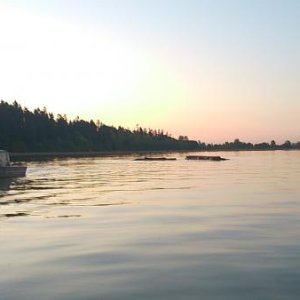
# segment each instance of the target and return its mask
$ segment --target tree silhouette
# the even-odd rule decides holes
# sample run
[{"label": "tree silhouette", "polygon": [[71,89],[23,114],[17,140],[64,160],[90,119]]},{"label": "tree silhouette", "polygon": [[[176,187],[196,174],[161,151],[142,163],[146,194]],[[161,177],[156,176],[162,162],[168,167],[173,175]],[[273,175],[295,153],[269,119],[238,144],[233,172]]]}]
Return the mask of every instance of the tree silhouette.
[{"label": "tree silhouette", "polygon": [[238,138],[231,142],[226,142],[223,144],[207,144],[203,142],[190,140],[187,136],[182,135],[177,139],[173,138],[161,129],[157,130],[148,128],[143,128],[139,125],[133,130],[126,129],[120,126],[117,128],[103,124],[98,119],[95,123],[92,119],[88,122],[77,117],[73,120],[68,120],[66,115],[59,114],[55,116],[47,111],[46,106],[42,109],[37,108],[32,112],[25,107],[23,108],[15,100],[11,105],[1,99],[0,106],[0,149],[4,149],[12,152],[64,152],[115,151],[156,150],[203,150],[207,151],[216,150],[253,150],[300,149],[300,142],[292,143],[288,140],[281,145],[277,145],[273,139],[270,144],[266,143],[253,144],[240,141]]}]

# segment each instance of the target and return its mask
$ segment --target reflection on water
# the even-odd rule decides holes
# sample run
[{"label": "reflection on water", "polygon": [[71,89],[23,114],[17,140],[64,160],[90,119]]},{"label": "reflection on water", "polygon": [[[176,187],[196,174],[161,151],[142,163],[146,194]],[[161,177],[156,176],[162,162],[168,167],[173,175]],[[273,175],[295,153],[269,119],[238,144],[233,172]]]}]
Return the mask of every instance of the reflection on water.
[{"label": "reflection on water", "polygon": [[219,154],[231,160],[222,162],[202,161],[186,161],[183,154],[172,155],[177,161],[133,161],[134,157],[63,159],[28,163],[27,177],[8,181],[0,181],[0,268],[5,271],[0,274],[1,299],[156,299],[298,299],[300,271],[300,152],[231,152]]}]

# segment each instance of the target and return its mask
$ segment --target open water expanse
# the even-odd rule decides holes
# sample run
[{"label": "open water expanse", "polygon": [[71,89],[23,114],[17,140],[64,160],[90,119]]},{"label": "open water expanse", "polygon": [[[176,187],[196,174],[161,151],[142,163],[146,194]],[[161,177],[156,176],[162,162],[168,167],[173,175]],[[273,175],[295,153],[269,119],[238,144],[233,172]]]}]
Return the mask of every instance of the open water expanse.
[{"label": "open water expanse", "polygon": [[185,154],[170,154],[177,161],[132,161],[136,156],[65,159],[29,162],[27,176],[13,181],[0,181],[0,300],[7,300],[69,300],[153,299],[172,300],[183,299],[274,300],[299,299],[300,291],[300,151],[276,151],[272,152],[229,152],[216,154],[231,159],[227,161],[185,161]]}]

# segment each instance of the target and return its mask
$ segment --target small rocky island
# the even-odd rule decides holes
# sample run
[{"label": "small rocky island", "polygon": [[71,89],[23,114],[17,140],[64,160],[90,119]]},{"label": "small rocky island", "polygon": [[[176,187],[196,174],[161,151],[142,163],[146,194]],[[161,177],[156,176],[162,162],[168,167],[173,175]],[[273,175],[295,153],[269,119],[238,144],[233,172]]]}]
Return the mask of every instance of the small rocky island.
[{"label": "small rocky island", "polygon": [[228,160],[228,159],[220,157],[221,156],[205,156],[199,155],[201,156],[197,155],[188,155],[190,156],[186,156],[186,160],[204,160],[215,161],[219,161]]}]

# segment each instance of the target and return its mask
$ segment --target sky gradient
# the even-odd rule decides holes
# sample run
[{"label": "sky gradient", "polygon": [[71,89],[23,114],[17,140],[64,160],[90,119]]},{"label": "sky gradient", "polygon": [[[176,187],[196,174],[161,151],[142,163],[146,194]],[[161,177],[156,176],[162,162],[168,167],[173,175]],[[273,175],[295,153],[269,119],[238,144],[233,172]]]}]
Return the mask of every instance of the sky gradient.
[{"label": "sky gradient", "polygon": [[31,109],[46,106],[49,112],[65,113],[71,118],[78,116],[84,119],[98,119],[108,125],[122,126],[132,129],[138,124],[144,128],[163,129],[174,136],[187,135],[192,139],[208,142],[224,142],[239,138],[244,141],[257,142],[275,140],[279,142],[300,140],[299,116],[300,112],[300,1],[294,0],[228,0],[136,1],[132,0],[80,1],[10,1],[0,0],[0,99],[10,102],[14,100]]}]

